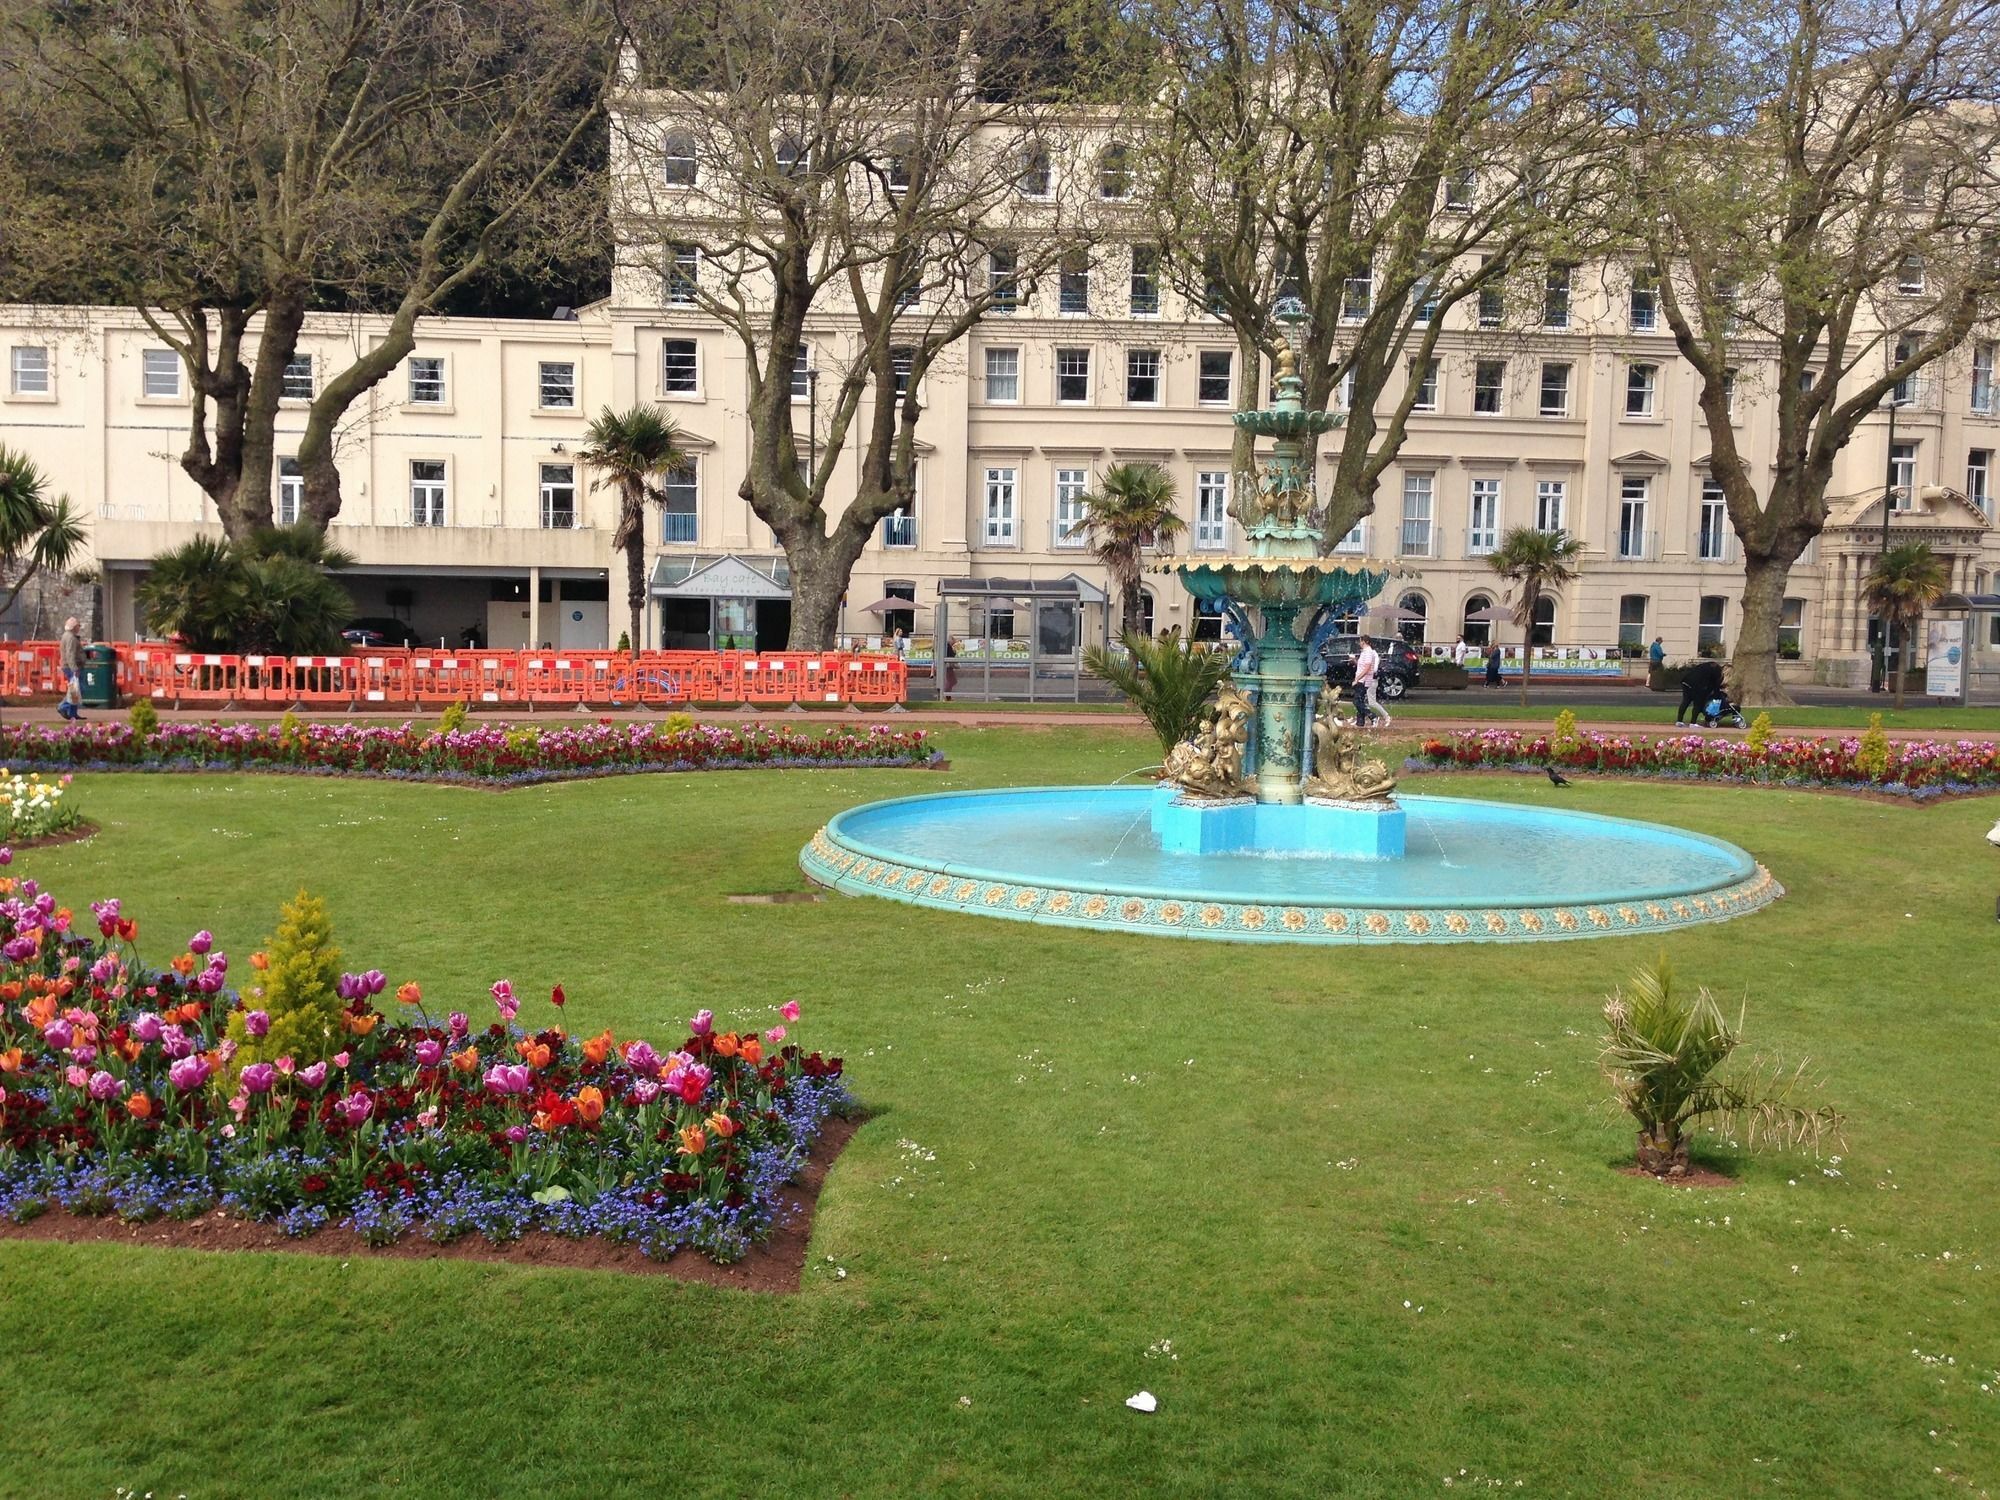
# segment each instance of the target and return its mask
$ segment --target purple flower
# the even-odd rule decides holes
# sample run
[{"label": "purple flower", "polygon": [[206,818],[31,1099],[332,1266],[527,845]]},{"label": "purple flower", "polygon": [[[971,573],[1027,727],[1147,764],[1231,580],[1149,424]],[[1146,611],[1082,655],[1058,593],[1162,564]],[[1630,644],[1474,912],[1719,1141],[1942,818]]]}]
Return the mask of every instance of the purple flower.
[{"label": "purple flower", "polygon": [[97,1048],[87,1043],[78,1042],[72,1049],[72,1057],[77,1064],[87,1066],[97,1058]]},{"label": "purple flower", "polygon": [[273,1086],[276,1073],[275,1067],[269,1063],[254,1063],[245,1067],[240,1076],[240,1083],[245,1092],[251,1094],[261,1094],[269,1092]]},{"label": "purple flower", "polygon": [[344,1001],[352,1001],[361,997],[359,976],[349,973],[343,973],[338,978],[336,988],[338,997]]},{"label": "purple flower", "polygon": [[336,1101],[333,1109],[352,1127],[357,1127],[367,1120],[373,1112],[372,1100],[365,1090],[357,1088],[354,1092]]},{"label": "purple flower", "polygon": [[73,1029],[67,1020],[59,1017],[52,1020],[43,1028],[42,1035],[45,1044],[52,1049],[60,1050],[68,1047],[73,1039]]},{"label": "purple flower", "polygon": [[448,1027],[453,1038],[457,1039],[466,1036],[469,1030],[469,1019],[464,1013],[453,1011],[448,1018]]},{"label": "purple flower", "polygon": [[93,981],[99,984],[109,984],[118,972],[118,962],[112,954],[106,954],[99,957],[93,964],[89,972]]},{"label": "purple flower", "polygon": [[189,940],[188,950],[197,956],[207,954],[213,946],[213,936],[207,929],[200,930]]},{"label": "purple flower", "polygon": [[416,1060],[421,1067],[436,1067],[443,1058],[444,1048],[442,1043],[434,1039],[427,1038],[416,1045],[414,1052]]},{"label": "purple flower", "polygon": [[160,1040],[163,1051],[171,1059],[186,1058],[194,1049],[192,1041],[188,1038],[180,1025],[170,1022],[162,1027],[160,1033]]},{"label": "purple flower", "polygon": [[510,1065],[496,1064],[488,1069],[483,1076],[484,1087],[490,1092],[499,1095],[526,1094],[531,1090],[531,1069],[525,1064]]},{"label": "purple flower", "polygon": [[83,1067],[72,1064],[65,1070],[65,1080],[68,1085],[75,1088],[83,1088],[87,1085],[88,1073]]},{"label": "purple flower", "polygon": [[363,986],[364,996],[372,996],[382,993],[386,986],[386,977],[381,970],[371,969],[359,977]]},{"label": "purple flower", "polygon": [[656,1077],[661,1068],[661,1060],[653,1048],[643,1038],[628,1043],[623,1051],[624,1060],[629,1068],[647,1078]]},{"label": "purple flower", "polygon": [[13,856],[12,847],[0,846],[0,867],[12,864]]},{"label": "purple flower", "polygon": [[642,1077],[634,1082],[630,1090],[633,1101],[642,1106],[651,1104],[661,1091],[661,1086],[654,1078]]},{"label": "purple flower", "polygon": [[706,1008],[696,1013],[690,1021],[689,1026],[692,1034],[698,1036],[708,1035],[712,1031],[714,1018],[712,1012]]},{"label": "purple flower", "polygon": [[298,1071],[297,1076],[299,1082],[310,1090],[317,1091],[324,1085],[328,1075],[328,1066],[323,1060]]},{"label": "purple flower", "polygon": [[87,1086],[89,1095],[92,1099],[100,1102],[112,1098],[120,1092],[122,1086],[119,1080],[107,1071],[99,1070],[90,1075]]},{"label": "purple flower", "polygon": [[21,935],[13,938],[0,948],[0,953],[13,962],[22,962],[32,957],[37,950],[37,941],[30,935]]},{"label": "purple flower", "polygon": [[190,1092],[200,1088],[209,1076],[210,1068],[206,1059],[199,1056],[186,1056],[175,1062],[169,1069],[169,1078],[174,1087],[181,1092]]},{"label": "purple flower", "polygon": [[268,1013],[260,1008],[245,1013],[245,1031],[251,1038],[261,1038],[267,1035],[270,1029],[271,1023]]},{"label": "purple flower", "polygon": [[510,981],[503,979],[494,984],[490,990],[504,1022],[511,1024],[518,1012],[519,1004],[513,993]]},{"label": "purple flower", "polygon": [[507,1140],[518,1145],[527,1139],[527,1126],[516,1124],[508,1128],[504,1133]]}]

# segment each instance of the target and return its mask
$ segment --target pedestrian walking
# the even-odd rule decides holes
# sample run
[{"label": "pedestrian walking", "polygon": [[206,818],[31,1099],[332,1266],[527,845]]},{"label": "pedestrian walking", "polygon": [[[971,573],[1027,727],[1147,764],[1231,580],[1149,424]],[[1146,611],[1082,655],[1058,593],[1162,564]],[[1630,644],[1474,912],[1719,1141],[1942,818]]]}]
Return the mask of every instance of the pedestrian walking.
[{"label": "pedestrian walking", "polygon": [[80,621],[73,616],[65,620],[59,643],[59,662],[65,685],[63,695],[58,705],[58,714],[65,719],[73,721],[81,719],[81,676],[83,665],[83,644],[80,633]]},{"label": "pedestrian walking", "polygon": [[945,668],[943,697],[949,700],[957,685],[958,677],[956,640],[947,636],[944,646]]},{"label": "pedestrian walking", "polygon": [[1450,649],[1450,655],[1454,664],[1462,669],[1469,653],[1469,649],[1461,632]]},{"label": "pedestrian walking", "polygon": [[1390,715],[1381,707],[1378,690],[1380,656],[1369,639],[1362,636],[1355,663],[1355,686],[1358,717],[1364,726],[1369,725],[1377,714],[1385,727],[1393,722]]},{"label": "pedestrian walking", "polygon": [[1649,649],[1649,662],[1651,667],[1657,670],[1663,667],[1666,655],[1662,637],[1656,635]]},{"label": "pedestrian walking", "polygon": [[1494,687],[1502,687],[1501,660],[1501,651],[1497,643],[1491,643],[1485,648],[1484,679],[1487,686]]},{"label": "pedestrian walking", "polygon": [[1696,723],[1702,718],[1708,703],[1723,696],[1724,672],[1722,663],[1712,659],[1703,659],[1688,667],[1682,677],[1682,696],[1675,720],[1678,725],[1692,708]]}]

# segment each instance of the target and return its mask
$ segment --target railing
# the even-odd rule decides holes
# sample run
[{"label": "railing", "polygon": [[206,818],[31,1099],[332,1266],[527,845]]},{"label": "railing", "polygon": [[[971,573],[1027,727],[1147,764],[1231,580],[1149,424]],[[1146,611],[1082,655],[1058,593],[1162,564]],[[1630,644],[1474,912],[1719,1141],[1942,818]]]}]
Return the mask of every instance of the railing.
[{"label": "railing", "polygon": [[1612,555],[1616,560],[1629,561],[1652,561],[1658,558],[1658,533],[1649,531],[1642,532],[1621,529],[1616,536]]},{"label": "railing", "polygon": [[1725,528],[1720,535],[1698,535],[1696,554],[1697,560],[1704,563],[1733,564],[1739,559],[1739,543],[1733,531]]},{"label": "railing", "polygon": [[1399,555],[1409,557],[1433,557],[1433,530],[1430,522],[1403,521],[1399,541]]},{"label": "railing", "polygon": [[1498,529],[1471,529],[1466,532],[1465,555],[1470,558],[1490,555],[1497,550]]},{"label": "railing", "polygon": [[882,518],[882,542],[885,547],[900,548],[914,548],[917,544],[917,522],[913,516],[892,515]]},{"label": "railing", "polygon": [[667,511],[662,513],[662,543],[694,543],[698,538],[698,513],[691,511]]},{"label": "railing", "polygon": [[[907,665],[897,656],[835,651],[821,653],[549,651],[442,651],[379,649],[343,656],[280,656],[189,652],[158,643],[116,643],[115,686],[122,697],[147,697],[166,707],[313,708],[348,711],[464,702],[478,705],[675,706],[693,703],[789,706],[793,704],[892,705],[907,701]],[[0,646],[0,698],[58,697],[63,690],[58,642],[21,642]]]}]

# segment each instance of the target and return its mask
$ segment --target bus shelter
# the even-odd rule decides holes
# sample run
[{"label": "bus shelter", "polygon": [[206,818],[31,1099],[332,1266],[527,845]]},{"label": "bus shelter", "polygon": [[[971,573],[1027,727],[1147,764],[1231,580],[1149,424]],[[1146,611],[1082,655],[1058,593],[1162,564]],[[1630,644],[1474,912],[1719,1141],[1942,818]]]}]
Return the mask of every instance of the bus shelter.
[{"label": "bus shelter", "polygon": [[939,696],[992,701],[1079,701],[1084,695],[1083,651],[1088,644],[1109,644],[1110,602],[1105,590],[1072,572],[1058,579],[1041,580],[961,578],[940,580],[931,668]]}]

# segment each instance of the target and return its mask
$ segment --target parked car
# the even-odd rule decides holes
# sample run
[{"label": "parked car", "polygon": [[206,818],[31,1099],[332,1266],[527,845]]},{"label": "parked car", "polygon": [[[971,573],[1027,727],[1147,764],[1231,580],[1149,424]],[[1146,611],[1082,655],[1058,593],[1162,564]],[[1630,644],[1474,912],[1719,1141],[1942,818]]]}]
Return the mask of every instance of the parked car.
[{"label": "parked car", "polygon": [[[1377,692],[1380,699],[1387,701],[1399,700],[1409,691],[1421,685],[1420,660],[1416,651],[1401,638],[1368,637],[1382,659],[1377,674]],[[1341,635],[1333,638],[1326,648],[1327,681],[1338,689],[1351,686],[1354,674],[1354,662],[1362,638],[1358,635]]]},{"label": "parked car", "polygon": [[342,632],[342,638],[349,646],[358,648],[411,646],[418,643],[408,623],[385,617],[364,617],[352,621]]}]

